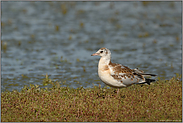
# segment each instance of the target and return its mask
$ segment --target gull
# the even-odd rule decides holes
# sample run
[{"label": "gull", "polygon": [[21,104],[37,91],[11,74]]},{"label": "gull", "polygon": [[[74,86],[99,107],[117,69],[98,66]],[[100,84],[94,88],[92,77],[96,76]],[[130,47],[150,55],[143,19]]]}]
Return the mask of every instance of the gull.
[{"label": "gull", "polygon": [[126,66],[122,65],[123,64],[112,63],[111,60],[111,53],[109,49],[105,48],[100,48],[97,52],[91,55],[92,56],[101,56],[101,57],[98,64],[98,74],[101,80],[107,85],[114,88],[118,88],[117,95],[119,91],[119,88],[128,87],[134,84],[146,84],[150,85],[150,83],[155,81],[155,79],[145,78],[148,77],[157,76],[154,74],[150,74],[144,73],[144,71],[137,69],[139,68],[133,69],[131,69]]}]

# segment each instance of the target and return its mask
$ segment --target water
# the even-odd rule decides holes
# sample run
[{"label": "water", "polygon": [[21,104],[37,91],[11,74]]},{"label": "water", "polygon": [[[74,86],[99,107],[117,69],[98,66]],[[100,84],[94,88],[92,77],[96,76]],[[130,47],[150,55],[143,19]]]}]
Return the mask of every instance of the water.
[{"label": "water", "polygon": [[20,90],[26,85],[34,84],[41,85],[47,73],[53,81],[66,82],[65,86],[69,86],[74,88],[81,87],[87,88],[97,84],[105,85],[100,80],[97,74],[97,69],[99,57],[92,57],[91,54],[95,53],[100,47],[106,47],[112,51],[112,62],[123,64],[131,68],[138,68],[146,72],[155,74],[164,79],[169,79],[177,73],[181,74],[181,66],[182,68],[181,55],[182,40],[181,33],[182,29],[181,20],[181,2],[1,2],[2,6],[2,16],[1,21],[2,27],[1,70],[1,87],[2,91],[8,90],[11,91],[15,89]]}]

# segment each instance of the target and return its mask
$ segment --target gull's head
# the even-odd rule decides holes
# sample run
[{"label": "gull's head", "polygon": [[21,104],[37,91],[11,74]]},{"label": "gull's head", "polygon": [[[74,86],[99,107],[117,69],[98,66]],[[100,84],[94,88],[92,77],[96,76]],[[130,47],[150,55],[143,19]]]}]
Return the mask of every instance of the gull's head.
[{"label": "gull's head", "polygon": [[105,56],[110,57],[111,53],[109,49],[105,48],[100,48],[97,52],[91,55],[92,56],[98,56],[96,55],[103,57]]}]

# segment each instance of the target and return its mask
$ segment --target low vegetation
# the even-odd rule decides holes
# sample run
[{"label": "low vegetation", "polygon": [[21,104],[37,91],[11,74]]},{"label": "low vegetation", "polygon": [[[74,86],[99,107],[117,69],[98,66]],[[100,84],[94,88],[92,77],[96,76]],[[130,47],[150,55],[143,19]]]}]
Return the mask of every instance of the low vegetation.
[{"label": "low vegetation", "polygon": [[75,122],[73,121],[82,122],[90,122],[94,121],[96,122],[111,121],[115,122],[120,121],[126,122],[131,121],[150,121],[161,122],[167,121],[182,122],[182,82],[180,81],[180,77],[179,75],[169,80],[158,80],[157,82],[150,85],[132,85],[131,87],[125,88],[120,89],[119,95],[116,94],[116,89],[106,87],[102,88],[95,86],[93,88],[89,88],[85,89],[83,87],[75,89],[67,87],[60,87],[60,84],[57,82],[53,82],[47,78],[43,81],[47,81],[51,82],[53,87],[49,89],[41,88],[36,85],[31,85],[30,87],[26,87],[20,92],[16,91],[8,92],[1,92],[1,121],[4,122],[38,122],[42,121],[47,122],[55,121],[60,122]]}]

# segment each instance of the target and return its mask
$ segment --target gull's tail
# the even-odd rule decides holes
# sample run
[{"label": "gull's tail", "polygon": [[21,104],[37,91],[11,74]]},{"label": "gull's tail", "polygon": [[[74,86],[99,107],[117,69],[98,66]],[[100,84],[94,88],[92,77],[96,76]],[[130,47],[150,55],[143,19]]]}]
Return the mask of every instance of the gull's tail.
[{"label": "gull's tail", "polygon": [[158,75],[152,74],[148,74],[143,72],[145,71],[140,70],[137,68],[135,69],[133,69],[134,74],[133,72],[133,74],[140,76],[138,77],[144,80],[143,82],[139,82],[138,84],[146,84],[150,85],[151,82],[155,82],[157,80],[148,78],[145,77],[154,77]]},{"label": "gull's tail", "polygon": [[153,79],[145,78],[145,80],[144,84],[146,84],[150,85],[151,82],[155,82],[157,80]]}]

